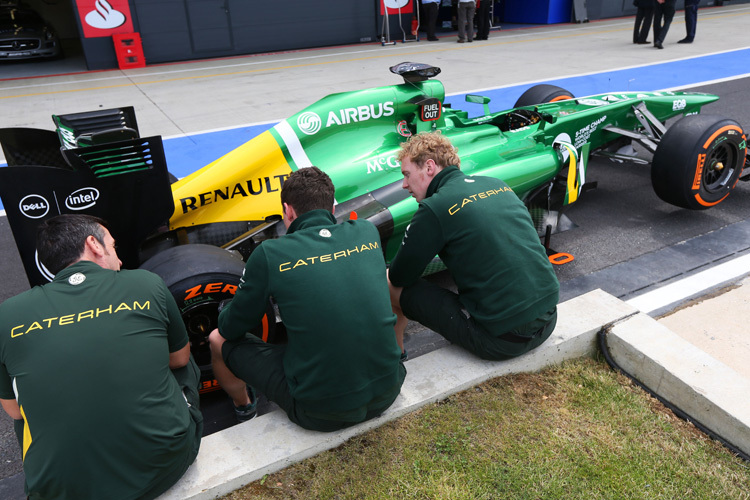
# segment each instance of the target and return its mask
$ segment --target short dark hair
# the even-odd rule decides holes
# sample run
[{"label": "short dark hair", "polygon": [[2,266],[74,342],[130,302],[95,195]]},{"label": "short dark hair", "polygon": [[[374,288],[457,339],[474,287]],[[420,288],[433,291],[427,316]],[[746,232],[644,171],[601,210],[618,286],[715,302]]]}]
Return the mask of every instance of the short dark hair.
[{"label": "short dark hair", "polygon": [[329,176],[318,168],[313,166],[292,172],[284,182],[281,193],[281,202],[293,206],[298,216],[312,210],[321,209],[332,211],[334,203],[334,186]]},{"label": "short dark hair", "polygon": [[64,214],[53,217],[42,222],[37,229],[36,247],[39,259],[42,263],[51,273],[55,274],[81,259],[85,246],[85,242],[88,236],[93,236],[104,246],[105,229],[109,230],[107,222],[97,217],[83,214]]}]

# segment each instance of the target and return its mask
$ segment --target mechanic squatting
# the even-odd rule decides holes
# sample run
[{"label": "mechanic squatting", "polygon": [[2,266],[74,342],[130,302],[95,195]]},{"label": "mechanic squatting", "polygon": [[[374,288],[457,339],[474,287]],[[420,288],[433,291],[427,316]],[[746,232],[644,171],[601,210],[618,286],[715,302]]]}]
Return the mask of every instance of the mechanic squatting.
[{"label": "mechanic squatting", "polygon": [[11,330],[11,338],[14,338],[37,331],[41,331],[52,328],[54,326],[62,326],[74,324],[86,320],[95,319],[104,314],[117,314],[125,311],[150,310],[150,300],[146,300],[143,304],[135,300],[131,306],[123,302],[116,306],[114,304],[101,308],[91,309],[77,313],[69,314],[58,317],[52,317],[33,322],[28,327],[24,324],[15,326]]}]

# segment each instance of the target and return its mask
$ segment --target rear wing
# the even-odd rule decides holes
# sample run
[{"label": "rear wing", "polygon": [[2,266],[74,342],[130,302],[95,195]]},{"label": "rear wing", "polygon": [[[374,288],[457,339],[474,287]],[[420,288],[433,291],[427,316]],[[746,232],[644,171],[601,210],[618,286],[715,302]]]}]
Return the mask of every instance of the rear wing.
[{"label": "rear wing", "polygon": [[138,250],[140,243],[148,236],[167,224],[174,211],[174,206],[161,137],[155,136],[67,150],[63,154],[71,167],[17,165],[0,168],[0,194],[29,282],[33,286],[48,282],[54,277],[38,260],[35,247],[36,229],[41,221],[60,214],[73,213],[85,213],[106,219],[110,223],[113,237],[117,240],[118,254],[125,268],[135,268],[139,266]]},{"label": "rear wing", "polygon": [[130,106],[126,107],[52,116],[63,149],[70,149],[138,138],[139,134],[134,108]]}]

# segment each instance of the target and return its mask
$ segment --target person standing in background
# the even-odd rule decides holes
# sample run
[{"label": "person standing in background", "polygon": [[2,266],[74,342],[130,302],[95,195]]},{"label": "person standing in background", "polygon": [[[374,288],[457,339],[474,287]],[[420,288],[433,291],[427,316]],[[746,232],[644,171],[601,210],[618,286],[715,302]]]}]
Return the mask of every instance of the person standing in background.
[{"label": "person standing in background", "polygon": [[474,18],[476,6],[476,0],[459,0],[457,10],[458,38],[457,43],[463,43],[467,40],[470,44],[473,40],[474,34]]},{"label": "person standing in background", "polygon": [[476,10],[477,12],[477,34],[475,38],[477,40],[488,40],[489,33],[491,24],[490,19],[490,13],[492,2],[494,0],[477,0]]},{"label": "person standing in background", "polygon": [[421,0],[426,19],[426,23],[427,41],[439,41],[435,34],[435,28],[437,20],[440,0]]},{"label": "person standing in background", "polygon": [[663,49],[663,43],[670,27],[675,11],[675,4],[676,0],[656,0],[654,12],[653,28],[654,36],[654,47],[658,49]]},{"label": "person standing in background", "polygon": [[697,13],[700,0],[685,0],[685,15],[686,37],[678,41],[678,43],[692,43],[695,36],[697,24]]},{"label": "person standing in background", "polygon": [[651,27],[654,11],[654,0],[634,0],[634,5],[637,6],[633,36],[633,44],[646,44],[650,43],[647,39]]}]

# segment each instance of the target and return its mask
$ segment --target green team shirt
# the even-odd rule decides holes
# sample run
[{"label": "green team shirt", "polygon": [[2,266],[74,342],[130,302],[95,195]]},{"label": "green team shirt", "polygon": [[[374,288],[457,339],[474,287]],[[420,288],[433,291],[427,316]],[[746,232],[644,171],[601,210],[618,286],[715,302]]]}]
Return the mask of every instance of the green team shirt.
[{"label": "green team shirt", "polygon": [[391,263],[389,277],[395,286],[406,287],[417,281],[427,265],[436,255],[440,257],[455,281],[461,302],[471,316],[491,332],[499,335],[536,319],[556,306],[559,292],[559,284],[534,227],[527,209],[508,185],[495,178],[466,175],[455,166],[443,168],[429,184],[425,199],[420,203],[405,234],[402,245]]},{"label": "green team shirt", "polygon": [[0,304],[0,399],[17,399],[25,421],[23,465],[30,498],[57,499],[135,499],[156,488],[163,490],[178,479],[189,465],[195,429],[182,393],[168,366],[170,353],[185,347],[188,339],[177,306],[160,277],[143,270],[114,272],[87,261],[81,261],[61,271],[51,283],[30,290]]},{"label": "green team shirt", "polygon": [[334,413],[357,408],[386,393],[400,388],[400,349],[396,343],[394,330],[395,318],[390,305],[384,258],[377,229],[368,221],[348,221],[338,225],[330,211],[313,210],[298,217],[290,226],[286,235],[278,239],[264,241],[249,257],[240,284],[233,300],[219,315],[219,330],[224,338],[231,340],[242,338],[249,329],[260,322],[270,297],[275,299],[288,335],[288,344],[283,362],[291,395],[308,409]]}]

